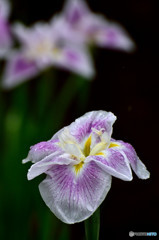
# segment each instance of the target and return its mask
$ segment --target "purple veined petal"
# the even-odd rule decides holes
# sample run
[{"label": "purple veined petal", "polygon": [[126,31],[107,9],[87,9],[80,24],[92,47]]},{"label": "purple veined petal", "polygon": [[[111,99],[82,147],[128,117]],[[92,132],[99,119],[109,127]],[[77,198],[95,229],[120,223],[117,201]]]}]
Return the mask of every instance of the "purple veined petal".
[{"label": "purple veined petal", "polygon": [[89,11],[88,7],[84,1],[82,0],[67,0],[66,4],[64,8],[64,16],[67,22],[72,25],[77,24],[78,24],[78,23],[83,17],[89,13]]},{"label": "purple veined petal", "polygon": [[92,60],[88,52],[84,47],[78,46],[77,47],[71,46],[73,47],[68,46],[64,46],[63,48],[59,50],[60,52],[56,54],[56,52],[54,58],[53,65],[60,67],[62,67],[65,69],[69,70],[78,74],[82,75],[88,79],[91,79],[94,75],[94,69],[93,65]]},{"label": "purple veined petal", "polygon": [[69,129],[70,133],[74,136],[79,143],[92,132],[94,131],[94,129],[98,130],[100,131],[101,129],[107,132],[110,137],[112,133],[112,126],[116,119],[116,117],[113,113],[99,110],[101,111],[95,111],[89,112],[85,114],[81,117],[77,119],[71,125],[70,123]]},{"label": "purple veined petal", "polygon": [[104,25],[100,27],[102,28],[99,28],[95,36],[95,40],[96,44],[102,47],[105,47],[113,49],[117,49],[127,51],[133,51],[135,48],[135,44],[129,36],[127,32],[118,24],[112,23],[107,23]]},{"label": "purple veined petal", "polygon": [[48,141],[45,141],[38,143],[33,146],[30,147],[30,150],[26,159],[23,160],[22,163],[25,163],[30,161],[34,163],[38,162],[39,161],[40,161],[47,156],[48,156],[53,153],[59,151],[61,151],[60,147],[58,145],[58,141],[56,140],[52,140]]},{"label": "purple veined petal", "polygon": [[104,171],[113,176],[121,179],[127,181],[131,181],[132,179],[132,173],[129,163],[125,154],[117,148],[109,148],[105,151],[103,151],[104,153],[102,157],[102,155],[98,155],[92,156],[87,157],[86,161],[89,162],[93,161],[104,170]]},{"label": "purple veined petal", "polygon": [[117,141],[115,142],[120,144],[121,152],[122,150],[125,154],[128,160],[129,161],[132,168],[138,177],[142,179],[148,179],[150,177],[150,173],[149,172],[146,168],[146,167],[138,157],[134,148],[128,143],[126,143],[122,141]]},{"label": "purple veined petal", "polygon": [[65,153],[63,155],[63,151],[62,150],[60,151],[54,152],[40,161],[37,162],[32,165],[29,170],[27,176],[28,180],[31,180],[36,177],[43,173],[46,173],[48,169],[52,168],[53,165],[65,165],[72,164],[76,161],[72,159],[69,154]]},{"label": "purple veined petal", "polygon": [[43,199],[46,204],[57,217],[64,222],[70,224],[83,221],[93,214],[105,198],[111,186],[111,176],[103,171],[96,163],[92,162],[83,165],[81,172],[77,176],[72,170],[72,166],[68,165],[55,165],[47,172],[48,176],[39,186],[40,193]]},{"label": "purple veined petal", "polygon": [[11,54],[6,65],[5,71],[3,76],[2,87],[8,89],[12,88],[21,83],[37,75],[39,70],[38,70],[36,65],[35,62],[27,60],[25,56],[21,53],[16,52],[12,54]]}]

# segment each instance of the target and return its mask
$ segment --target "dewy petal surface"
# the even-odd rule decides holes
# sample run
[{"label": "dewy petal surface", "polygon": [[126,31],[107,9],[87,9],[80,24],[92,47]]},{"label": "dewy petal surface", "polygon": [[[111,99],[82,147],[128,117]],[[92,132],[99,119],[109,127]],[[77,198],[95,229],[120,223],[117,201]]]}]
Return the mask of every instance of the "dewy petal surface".
[{"label": "dewy petal surface", "polygon": [[112,133],[112,126],[116,119],[116,117],[113,113],[104,111],[93,111],[87,113],[81,117],[79,118],[69,126],[70,133],[75,137],[78,142],[80,142],[93,131],[91,130],[93,129],[99,130],[103,129],[103,131],[107,132],[107,133],[110,137]]},{"label": "dewy petal surface", "polygon": [[142,162],[137,155],[136,151],[135,150],[132,146],[131,144],[123,142],[124,141],[116,141],[120,146],[121,152],[122,150],[125,154],[132,168],[138,177],[142,179],[146,179],[150,177],[150,173],[149,172],[146,168],[146,167]]},{"label": "dewy petal surface", "polygon": [[30,150],[26,159],[23,160],[23,163],[25,163],[29,161],[33,161],[31,162],[35,163],[42,160],[42,159],[51,154],[58,151],[61,151],[60,147],[57,144],[57,140],[54,140],[50,141],[45,141],[35,144],[35,145],[30,147]]},{"label": "dewy petal surface", "polygon": [[64,222],[70,224],[82,221],[89,217],[98,207],[102,202],[106,196],[110,188],[111,184],[111,175],[107,174],[99,167],[95,163],[91,162],[92,163],[85,163],[78,175],[73,171],[72,166],[62,165],[56,165],[47,171],[47,177],[39,186],[40,192],[42,197],[46,204],[57,217]]},{"label": "dewy petal surface", "polygon": [[113,176],[121,179],[127,181],[131,181],[132,179],[132,174],[131,169],[128,162],[127,157],[123,153],[119,151],[114,148],[109,148],[101,153],[103,153],[104,154],[94,156],[90,156],[85,160],[88,161],[94,161],[99,166],[107,173]]},{"label": "dewy petal surface", "polygon": [[43,159],[41,161],[37,162],[30,167],[32,168],[29,169],[27,177],[28,177],[28,180],[31,180],[36,177],[43,173],[46,173],[48,169],[52,168],[53,165],[64,165],[73,164],[74,162],[74,160],[70,158],[70,155],[68,154],[63,154],[62,150],[61,152],[57,151],[47,156]]}]

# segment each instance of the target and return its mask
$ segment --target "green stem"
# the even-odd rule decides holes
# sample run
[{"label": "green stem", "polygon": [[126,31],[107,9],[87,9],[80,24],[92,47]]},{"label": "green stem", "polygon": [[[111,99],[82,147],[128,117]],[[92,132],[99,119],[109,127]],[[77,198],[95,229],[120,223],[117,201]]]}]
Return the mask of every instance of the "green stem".
[{"label": "green stem", "polygon": [[85,230],[86,240],[97,240],[99,239],[100,223],[100,209],[98,208],[94,214],[89,218],[86,220],[85,221]]}]

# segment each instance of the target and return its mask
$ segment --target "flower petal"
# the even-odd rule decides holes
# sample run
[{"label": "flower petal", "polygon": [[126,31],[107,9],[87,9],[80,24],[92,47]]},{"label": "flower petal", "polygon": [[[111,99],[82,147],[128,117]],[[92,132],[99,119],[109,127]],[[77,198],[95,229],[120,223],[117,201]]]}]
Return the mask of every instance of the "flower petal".
[{"label": "flower petal", "polygon": [[146,168],[146,167],[138,157],[134,148],[128,143],[126,143],[122,141],[116,141],[116,143],[119,143],[121,149],[125,154],[130,163],[132,168],[138,177],[142,179],[146,179],[150,177],[150,173],[149,172]]},{"label": "flower petal", "polygon": [[132,172],[128,162],[127,158],[123,152],[121,152],[117,149],[109,148],[101,154],[95,156],[91,156],[87,157],[86,161],[88,162],[92,161],[96,162],[97,165],[101,167],[104,171],[113,176],[121,179],[127,181],[131,181],[132,179]]},{"label": "flower petal", "polygon": [[46,157],[47,156],[55,152],[60,151],[60,147],[57,144],[57,140],[53,140],[51,141],[44,141],[37,144],[34,144],[36,145],[30,147],[30,150],[26,159],[25,159],[21,162],[25,163],[30,161],[34,163],[39,161]]},{"label": "flower petal", "polygon": [[39,186],[40,193],[43,199],[46,204],[56,216],[64,222],[70,224],[83,221],[93,214],[102,202],[106,196],[110,188],[111,184],[111,175],[107,174],[99,167],[94,162],[83,164],[83,168],[79,174],[80,175],[76,175],[74,171],[72,171],[73,166],[61,165],[55,165],[47,172],[48,176]]},{"label": "flower petal", "polygon": [[116,119],[116,117],[113,113],[104,111],[93,111],[87,113],[81,117],[79,118],[69,126],[70,133],[75,137],[78,142],[80,142],[87,136],[95,129],[100,131],[102,129],[107,132],[110,137],[112,133],[112,126]]},{"label": "flower petal", "polygon": [[77,24],[80,20],[81,22],[82,17],[88,14],[89,10],[86,4],[83,0],[68,0],[66,3],[64,11],[64,15],[66,19],[67,22],[68,20],[68,23],[73,24]]},{"label": "flower petal", "polygon": [[63,151],[59,152],[59,151],[55,152],[54,152],[48,156],[46,156],[43,160],[39,161],[32,165],[28,172],[27,176],[28,180],[31,180],[36,177],[43,173],[45,173],[48,169],[52,168],[53,165],[63,165],[74,164],[75,160],[71,159],[69,154],[63,154]]},{"label": "flower petal", "polygon": [[78,74],[82,75],[87,78],[92,78],[94,75],[94,69],[92,60],[86,48],[82,46],[71,46],[65,45],[67,46],[63,46],[63,48],[59,49],[59,53],[55,53],[54,55],[54,59],[52,62],[52,64],[59,67],[63,67],[63,68],[74,72]]},{"label": "flower petal", "polygon": [[127,51],[131,51],[135,49],[135,45],[134,43],[123,28],[118,24],[110,23],[112,24],[106,24],[102,26],[101,27],[97,33],[95,39],[96,43],[100,46],[105,47],[116,49],[119,49]]},{"label": "flower petal", "polygon": [[31,28],[26,26],[18,22],[14,24],[12,28],[13,32],[17,38],[21,43],[27,47],[30,46],[36,46],[38,42],[42,40],[46,37],[47,39],[49,33],[50,36],[52,34],[50,28],[49,29],[49,24],[47,24],[43,22],[38,22],[31,27]]},{"label": "flower petal", "polygon": [[28,61],[22,53],[13,53],[9,58],[7,63],[3,78],[3,80],[2,84],[3,88],[10,88],[14,87],[19,84],[37,75],[38,71],[38,70],[35,63],[31,61]]}]

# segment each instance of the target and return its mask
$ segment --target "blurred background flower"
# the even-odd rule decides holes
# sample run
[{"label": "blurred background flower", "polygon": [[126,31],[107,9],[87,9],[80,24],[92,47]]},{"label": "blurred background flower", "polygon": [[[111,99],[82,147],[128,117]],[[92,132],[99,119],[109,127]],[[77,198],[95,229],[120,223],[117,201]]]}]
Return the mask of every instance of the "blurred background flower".
[{"label": "blurred background flower", "polygon": [[38,22],[31,27],[25,27],[20,23],[13,26],[12,30],[15,36],[21,44],[20,50],[12,50],[7,56],[7,63],[4,74],[2,84],[3,88],[11,88],[26,80],[28,80],[38,74],[42,70],[51,66],[56,66],[67,69],[81,75],[92,79],[95,71],[92,62],[91,58],[89,55],[88,48],[92,43],[109,48],[130,51],[135,47],[133,42],[119,25],[114,23],[110,23],[101,16],[91,13],[83,0],[68,0],[63,12],[59,16],[55,15],[50,23],[46,23]]},{"label": "blurred background flower", "polygon": [[56,66],[67,69],[71,71],[76,72],[89,78],[93,76],[94,71],[88,51],[82,46],[77,46],[72,44],[60,36],[60,33],[53,29],[52,24],[39,22],[35,24],[32,28],[27,28],[20,24],[16,24],[13,29],[13,31],[18,39],[21,43],[21,49],[10,53],[6,67],[2,84],[4,88],[11,88],[17,85],[25,80],[29,80],[36,75],[42,70],[51,66]]},{"label": "blurred background flower", "polygon": [[65,38],[69,39],[69,41],[76,41],[77,43],[94,44],[98,46],[110,48],[115,49],[119,49],[127,51],[131,51],[134,49],[135,45],[124,29],[118,24],[110,21],[105,18],[100,14],[96,14],[91,11],[84,0],[67,0],[63,12],[59,16],[55,16],[54,23],[55,21],[55,26],[58,30],[63,29],[62,33]]}]

